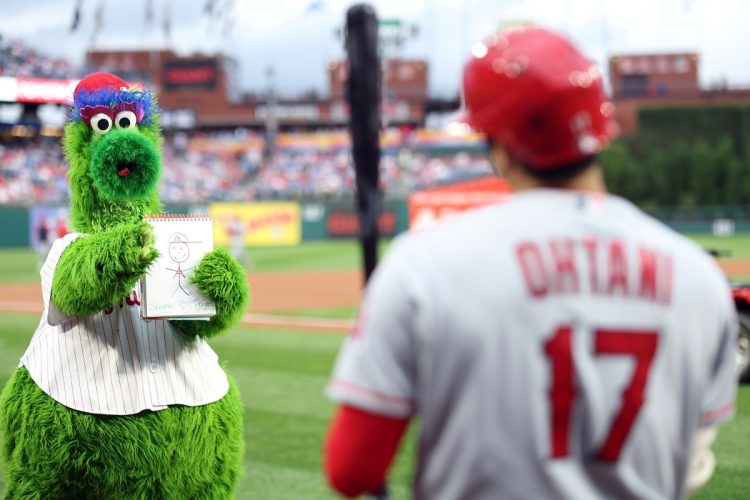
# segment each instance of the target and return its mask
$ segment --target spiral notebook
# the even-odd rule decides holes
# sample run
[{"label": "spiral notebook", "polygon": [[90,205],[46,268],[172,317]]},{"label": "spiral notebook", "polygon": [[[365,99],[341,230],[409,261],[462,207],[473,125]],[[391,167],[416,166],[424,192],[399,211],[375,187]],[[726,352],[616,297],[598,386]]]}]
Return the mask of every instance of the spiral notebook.
[{"label": "spiral notebook", "polygon": [[201,215],[160,214],[148,215],[143,219],[154,228],[155,246],[160,254],[156,261],[150,266],[141,280],[141,317],[148,319],[180,319],[207,320],[216,314],[215,304],[200,292],[189,280],[203,256],[213,250],[213,225],[210,216]]}]

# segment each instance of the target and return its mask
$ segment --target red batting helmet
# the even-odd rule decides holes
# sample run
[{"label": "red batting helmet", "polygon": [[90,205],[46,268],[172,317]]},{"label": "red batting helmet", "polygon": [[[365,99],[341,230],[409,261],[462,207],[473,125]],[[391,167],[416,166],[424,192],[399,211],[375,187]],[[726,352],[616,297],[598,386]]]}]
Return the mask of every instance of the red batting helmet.
[{"label": "red batting helmet", "polygon": [[564,38],[547,30],[532,28],[517,28],[499,32],[473,47],[472,56],[464,69],[463,86],[468,122],[473,128],[484,133],[527,167],[537,171],[550,171],[599,153],[617,134],[618,128],[613,116],[614,108],[604,94],[601,70]]}]

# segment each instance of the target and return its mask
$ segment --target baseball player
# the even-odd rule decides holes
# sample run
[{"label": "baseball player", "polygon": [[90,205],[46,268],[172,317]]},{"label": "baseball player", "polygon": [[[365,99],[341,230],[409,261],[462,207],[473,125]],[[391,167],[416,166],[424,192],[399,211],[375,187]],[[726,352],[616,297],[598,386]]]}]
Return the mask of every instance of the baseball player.
[{"label": "baseball player", "polygon": [[332,421],[325,444],[325,469],[330,484],[347,497],[378,490],[411,418],[420,419],[417,465],[413,486],[416,499],[528,499],[680,498],[709,479],[715,466],[710,447],[719,424],[733,417],[736,386],[733,351],[737,320],[725,278],[707,253],[621,198],[608,194],[596,156],[617,133],[612,104],[605,99],[601,71],[563,37],[539,28],[502,31],[474,47],[463,78],[468,123],[487,135],[493,167],[514,187],[514,197],[506,203],[470,212],[434,228],[398,238],[366,288],[357,326],[343,346],[327,391],[340,405]]}]

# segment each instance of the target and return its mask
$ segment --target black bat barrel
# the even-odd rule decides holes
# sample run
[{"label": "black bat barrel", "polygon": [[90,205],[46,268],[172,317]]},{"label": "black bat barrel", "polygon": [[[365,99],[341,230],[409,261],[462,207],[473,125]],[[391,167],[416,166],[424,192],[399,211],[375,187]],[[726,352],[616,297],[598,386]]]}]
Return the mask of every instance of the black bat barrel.
[{"label": "black bat barrel", "polygon": [[349,129],[352,141],[352,154],[356,177],[356,196],[357,210],[360,226],[360,239],[363,253],[364,281],[367,282],[377,263],[378,221],[381,198],[379,183],[379,173],[380,153],[379,136],[381,125],[380,107],[381,97],[381,68],[378,47],[378,18],[373,8],[366,4],[357,4],[348,9],[346,17],[345,44],[349,71],[346,83],[346,94],[350,109]]}]

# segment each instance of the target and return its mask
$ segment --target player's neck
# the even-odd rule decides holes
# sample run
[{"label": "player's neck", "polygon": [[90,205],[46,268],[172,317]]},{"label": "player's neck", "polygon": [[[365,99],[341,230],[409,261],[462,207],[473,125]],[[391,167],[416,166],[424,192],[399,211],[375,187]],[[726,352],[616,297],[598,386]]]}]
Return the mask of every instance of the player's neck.
[{"label": "player's neck", "polygon": [[521,191],[529,189],[542,188],[549,188],[606,193],[607,189],[603,177],[601,168],[597,165],[593,165],[571,178],[560,181],[551,182],[539,179],[531,175],[521,167],[508,169],[505,173],[506,180],[508,181],[514,191]]},{"label": "player's neck", "polygon": [[607,191],[601,167],[595,163],[590,165],[571,177],[557,181],[544,180],[534,176],[517,161],[510,156],[503,148],[497,145],[493,145],[489,155],[494,172],[508,182],[514,192],[538,188],[549,188],[606,193]]}]

